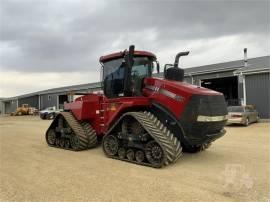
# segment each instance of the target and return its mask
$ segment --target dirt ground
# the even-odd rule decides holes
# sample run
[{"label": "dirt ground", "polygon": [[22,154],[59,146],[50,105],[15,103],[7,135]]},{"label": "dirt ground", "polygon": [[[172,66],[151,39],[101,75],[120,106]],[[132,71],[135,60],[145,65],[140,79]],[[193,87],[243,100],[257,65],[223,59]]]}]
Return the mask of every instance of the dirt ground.
[{"label": "dirt ground", "polygon": [[235,126],[227,127],[227,134],[222,138],[218,140],[206,151],[196,154],[184,154],[177,163],[161,169],[155,169],[106,158],[100,146],[95,149],[79,152],[74,152],[48,147],[44,138],[44,134],[51,121],[41,120],[37,117],[28,117],[0,117],[0,201],[270,201],[270,123],[263,123],[253,124],[248,127]]}]

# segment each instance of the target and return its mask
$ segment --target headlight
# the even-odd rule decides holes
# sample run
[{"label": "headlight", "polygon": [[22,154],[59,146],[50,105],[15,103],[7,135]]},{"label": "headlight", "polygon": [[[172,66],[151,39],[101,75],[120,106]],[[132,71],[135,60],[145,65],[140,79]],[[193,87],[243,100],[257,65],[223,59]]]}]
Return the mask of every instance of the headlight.
[{"label": "headlight", "polygon": [[215,122],[227,120],[227,115],[219,116],[206,116],[200,115],[197,117],[197,121],[200,122]]}]

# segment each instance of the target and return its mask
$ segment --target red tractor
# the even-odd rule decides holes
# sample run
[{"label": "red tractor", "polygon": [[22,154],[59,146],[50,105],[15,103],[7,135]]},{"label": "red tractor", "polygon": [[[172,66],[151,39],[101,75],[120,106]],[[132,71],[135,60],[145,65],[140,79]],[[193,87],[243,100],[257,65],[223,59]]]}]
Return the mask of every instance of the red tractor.
[{"label": "red tractor", "polygon": [[187,152],[197,152],[209,147],[212,142],[225,134],[224,126],[226,122],[227,109],[223,94],[204,88],[183,82],[184,70],[178,67],[180,56],[188,55],[189,52],[181,52],[176,55],[174,64],[167,64],[164,69],[164,79],[151,77],[154,67],[159,73],[159,65],[154,54],[144,51],[134,51],[134,46],[130,46],[128,50],[100,57],[103,75],[103,94],[90,94],[77,98],[74,102],[65,104],[65,111],[58,114],[46,132],[46,140],[49,146],[78,151],[88,149],[97,146],[101,141],[103,150],[107,157],[158,168],[173,163],[182,155],[182,151]]}]

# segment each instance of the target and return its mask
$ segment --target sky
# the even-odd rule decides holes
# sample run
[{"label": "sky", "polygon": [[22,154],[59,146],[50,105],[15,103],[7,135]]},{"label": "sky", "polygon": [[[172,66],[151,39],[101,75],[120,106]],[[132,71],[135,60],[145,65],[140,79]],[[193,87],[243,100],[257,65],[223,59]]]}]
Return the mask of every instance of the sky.
[{"label": "sky", "polygon": [[248,48],[248,58],[270,55],[270,0],[266,1],[257,0],[249,1],[240,0],[230,1],[213,0],[209,1],[197,0],[186,1],[140,0],[84,0],[0,0],[0,97],[9,97],[57,87],[95,82],[100,80],[100,71],[99,56],[127,49],[129,45],[134,44],[137,50],[143,50],[150,51],[156,54],[162,66],[167,63],[172,63],[177,52],[184,51],[190,51],[189,56],[180,59],[180,67],[185,68],[242,59],[244,48]]}]

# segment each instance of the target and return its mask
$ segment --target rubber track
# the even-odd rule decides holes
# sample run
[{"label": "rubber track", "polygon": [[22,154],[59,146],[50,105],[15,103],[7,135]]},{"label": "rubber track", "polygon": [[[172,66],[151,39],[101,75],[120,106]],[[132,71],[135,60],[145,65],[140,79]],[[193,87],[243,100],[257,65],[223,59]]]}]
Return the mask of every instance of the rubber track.
[{"label": "rubber track", "polygon": [[[119,122],[122,119],[126,116],[131,116],[137,120],[144,128],[155,141],[162,147],[164,154],[165,157],[163,166],[166,166],[177,161],[180,157],[182,154],[182,149],[180,141],[175,137],[173,133],[170,132],[168,128],[155,117],[152,113],[146,111],[144,112],[128,112],[123,115],[114,125],[109,131],[107,134],[109,134],[112,130]],[[140,163],[136,161],[130,161],[127,159],[121,159],[116,156],[109,156],[109,157],[121,160],[127,161],[138,164],[143,165],[154,167],[156,167],[151,164],[147,163]]]},{"label": "rubber track", "polygon": [[[75,118],[72,114],[71,112],[62,112],[55,117],[55,121],[58,121],[57,117],[62,116],[66,120],[70,127],[78,138],[79,138],[79,148],[77,149],[73,149],[71,148],[67,150],[79,151],[88,149],[93,147],[96,146],[97,142],[98,141],[94,141],[98,138],[97,137],[95,132],[90,125],[86,126],[87,123],[82,123],[83,125],[80,124]],[[53,145],[49,145],[51,146],[59,148],[60,147]],[[66,148],[61,148],[64,149],[68,149]]]},{"label": "rubber track", "polygon": [[97,140],[97,136],[95,131],[92,127],[88,122],[82,122],[81,125],[82,127],[85,131],[87,136],[88,142],[88,148],[92,148],[96,146],[97,146],[98,141]]}]

